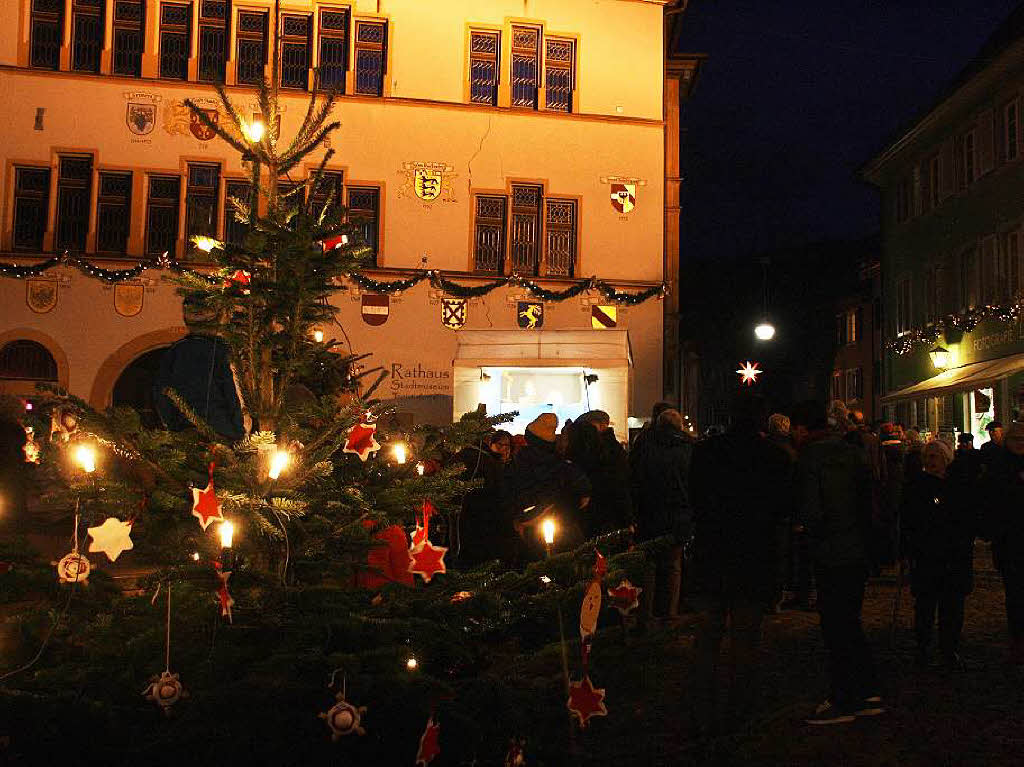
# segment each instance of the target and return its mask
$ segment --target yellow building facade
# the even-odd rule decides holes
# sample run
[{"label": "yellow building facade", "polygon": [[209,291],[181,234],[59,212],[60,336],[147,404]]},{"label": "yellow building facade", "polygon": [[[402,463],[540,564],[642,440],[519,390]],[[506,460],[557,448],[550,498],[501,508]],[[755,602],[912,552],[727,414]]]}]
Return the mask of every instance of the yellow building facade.
[{"label": "yellow building facade", "polygon": [[[489,412],[519,410],[524,418],[550,408],[567,418],[598,406],[609,411],[621,433],[656,400],[673,396],[678,248],[678,106],[695,80],[700,59],[665,54],[685,4],[666,0],[355,0],[349,3],[126,0],[10,0],[0,12],[0,98],[4,102],[0,211],[0,262],[30,267],[65,251],[105,269],[124,269],[167,252],[181,261],[202,264],[189,235],[237,236],[227,197],[243,193],[246,172],[239,154],[191,117],[183,102],[189,98],[226,123],[211,83],[223,81],[242,114],[258,111],[252,82],[270,74],[276,33],[283,106],[281,135],[287,141],[302,123],[314,79],[343,90],[333,111],[342,128],[330,137],[335,154],[326,168],[377,251],[372,278],[392,281],[428,268],[469,286],[514,273],[556,291],[595,275],[621,291],[638,292],[665,283],[669,294],[634,305],[615,305],[593,289],[559,302],[539,300],[513,284],[457,306],[426,282],[392,296],[366,293],[353,284],[337,295],[338,323],[323,330],[390,374],[380,392],[413,422],[449,420],[484,403]],[[180,300],[160,268],[146,268],[134,279],[112,284],[67,262],[36,275],[0,269],[0,382],[7,391],[27,392],[39,380],[55,381],[99,408],[128,399],[126,377],[139,379],[139,363],[186,334]],[[281,183],[307,185],[322,153]]]}]

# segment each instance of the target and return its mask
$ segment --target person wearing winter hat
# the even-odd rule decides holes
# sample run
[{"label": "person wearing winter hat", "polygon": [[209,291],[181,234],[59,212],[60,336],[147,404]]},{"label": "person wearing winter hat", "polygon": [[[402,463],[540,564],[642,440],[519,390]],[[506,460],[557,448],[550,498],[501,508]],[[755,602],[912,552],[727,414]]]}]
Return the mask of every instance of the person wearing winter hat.
[{"label": "person wearing winter hat", "polygon": [[545,554],[538,530],[541,519],[554,515],[559,521],[559,542],[564,548],[582,542],[582,526],[581,510],[588,505],[592,487],[586,475],[576,466],[560,457],[556,449],[558,416],[549,412],[541,414],[527,426],[524,437],[526,444],[514,456],[508,483],[508,491],[517,512],[515,527],[523,541],[523,557],[537,559]]},{"label": "person wearing winter hat", "polygon": [[953,672],[963,667],[958,652],[964,617],[964,603],[973,586],[973,552],[978,523],[965,481],[966,456],[955,456],[951,446],[944,441],[934,440],[925,445],[922,452],[923,471],[908,484],[902,517],[905,555],[911,562],[911,587],[915,600],[915,630],[917,642],[917,662],[920,667],[927,666],[937,611],[939,627],[939,643],[946,669]]}]

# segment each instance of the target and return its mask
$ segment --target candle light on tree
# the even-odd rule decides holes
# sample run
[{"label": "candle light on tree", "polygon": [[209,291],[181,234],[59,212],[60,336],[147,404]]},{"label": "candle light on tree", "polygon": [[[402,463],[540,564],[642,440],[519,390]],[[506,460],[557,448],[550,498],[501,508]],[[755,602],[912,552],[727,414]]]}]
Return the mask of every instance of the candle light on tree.
[{"label": "candle light on tree", "polygon": [[407,452],[406,445],[402,442],[397,442],[393,448],[393,455],[396,463],[400,465],[405,465],[407,458]]},{"label": "candle light on tree", "polygon": [[554,519],[549,517],[543,521],[541,526],[545,544],[550,547],[553,544],[556,530],[556,525]]},{"label": "candle light on tree", "polygon": [[233,523],[229,521],[225,521],[218,528],[219,535],[222,548],[231,548],[232,546],[234,529]]},{"label": "candle light on tree", "polygon": [[271,456],[268,474],[269,478],[273,480],[278,479],[283,470],[287,467],[290,462],[290,455],[287,451],[281,450],[276,450]]},{"label": "candle light on tree", "polygon": [[85,444],[81,444],[76,448],[75,455],[75,460],[79,467],[85,472],[89,474],[93,473],[96,468],[96,455],[95,450],[91,445]]}]

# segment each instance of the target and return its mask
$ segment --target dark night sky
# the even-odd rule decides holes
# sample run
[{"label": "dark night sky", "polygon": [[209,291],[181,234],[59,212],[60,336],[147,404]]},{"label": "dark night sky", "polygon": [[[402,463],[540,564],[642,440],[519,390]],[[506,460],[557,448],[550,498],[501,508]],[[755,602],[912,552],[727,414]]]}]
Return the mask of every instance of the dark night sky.
[{"label": "dark night sky", "polygon": [[692,0],[684,18],[681,50],[708,53],[694,96],[683,108],[683,259],[736,256],[829,239],[864,237],[878,229],[878,200],[873,190],[856,179],[856,170],[892,136],[933,102],[1020,0]]}]

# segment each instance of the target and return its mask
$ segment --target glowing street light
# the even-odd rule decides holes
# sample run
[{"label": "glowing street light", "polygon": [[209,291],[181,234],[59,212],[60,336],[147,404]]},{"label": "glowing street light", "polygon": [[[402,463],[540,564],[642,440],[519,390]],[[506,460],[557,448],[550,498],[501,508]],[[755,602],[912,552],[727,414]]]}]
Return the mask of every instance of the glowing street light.
[{"label": "glowing street light", "polygon": [[946,370],[949,366],[951,353],[946,349],[940,346],[936,346],[929,353],[933,366],[939,370]]},{"label": "glowing street light", "polygon": [[767,321],[763,321],[755,327],[754,332],[757,339],[761,341],[769,341],[773,339],[776,331],[774,326]]},{"label": "glowing street light", "polygon": [[234,529],[233,523],[229,521],[222,522],[218,529],[221,546],[223,548],[231,548],[232,546]]},{"label": "glowing street light", "polygon": [[270,465],[268,471],[268,475],[270,479],[274,480],[278,479],[283,470],[287,467],[290,462],[291,456],[287,451],[281,450],[277,450],[271,455]]},{"label": "glowing street light", "polygon": [[96,454],[95,450],[91,445],[85,444],[81,444],[76,448],[75,455],[75,460],[78,465],[85,473],[90,474],[94,472],[96,468]]},{"label": "glowing street light", "polygon": [[245,128],[246,136],[251,143],[258,143],[262,140],[265,130],[263,122],[259,119],[255,119]]}]

